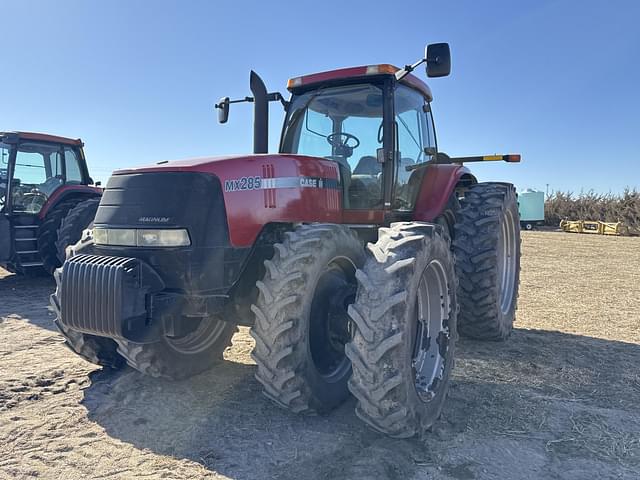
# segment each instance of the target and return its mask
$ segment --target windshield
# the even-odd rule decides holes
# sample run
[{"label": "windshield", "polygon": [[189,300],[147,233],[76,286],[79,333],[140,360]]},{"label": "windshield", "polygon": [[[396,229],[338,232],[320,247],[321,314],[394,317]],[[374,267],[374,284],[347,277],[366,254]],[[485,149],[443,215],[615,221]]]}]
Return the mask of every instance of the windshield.
[{"label": "windshield", "polygon": [[[327,158],[348,163],[353,171],[361,158],[365,156],[376,156],[377,149],[382,147],[382,132],[383,104],[382,89],[370,84],[337,87],[311,91],[293,98],[289,111],[282,147],[282,153],[292,153]],[[343,143],[354,149],[340,148]],[[342,133],[344,137],[336,139]],[[334,138],[328,138],[334,133]]]},{"label": "windshield", "polygon": [[382,88],[368,83],[327,88],[311,91],[294,97],[290,105],[282,142],[281,152],[326,158],[339,164],[345,196],[345,208],[376,208],[382,200],[381,164],[377,161],[379,149],[382,149],[383,101]]}]

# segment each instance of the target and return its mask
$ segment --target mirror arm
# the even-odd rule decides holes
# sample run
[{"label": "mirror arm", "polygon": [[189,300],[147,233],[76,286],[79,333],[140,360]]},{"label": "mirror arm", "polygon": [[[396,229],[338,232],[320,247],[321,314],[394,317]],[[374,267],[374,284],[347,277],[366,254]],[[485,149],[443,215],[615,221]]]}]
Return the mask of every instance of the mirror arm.
[{"label": "mirror arm", "polygon": [[[252,102],[254,101],[253,97],[244,97],[243,99],[231,100],[225,103],[231,104],[235,103],[248,102]],[[216,108],[223,108],[223,104],[221,103],[217,103],[213,106]]]},{"label": "mirror arm", "polygon": [[[268,94],[267,101],[279,101],[285,109],[289,106],[289,102],[285,100],[281,93],[277,92],[272,93]],[[230,100],[226,103],[230,104],[246,102],[253,103],[255,99],[252,97],[245,97],[241,99]],[[224,107],[222,103],[217,103],[213,106],[219,109]]]},{"label": "mirror arm", "polygon": [[271,92],[273,93],[269,93],[267,97],[268,101],[279,101],[283,107],[285,111],[286,111],[290,103],[286,100],[284,98],[280,92]]},{"label": "mirror arm", "polygon": [[427,61],[427,60],[428,59],[424,58],[410,65],[405,65],[404,69],[398,70],[395,74],[396,80],[400,80],[410,73],[423,63]]}]

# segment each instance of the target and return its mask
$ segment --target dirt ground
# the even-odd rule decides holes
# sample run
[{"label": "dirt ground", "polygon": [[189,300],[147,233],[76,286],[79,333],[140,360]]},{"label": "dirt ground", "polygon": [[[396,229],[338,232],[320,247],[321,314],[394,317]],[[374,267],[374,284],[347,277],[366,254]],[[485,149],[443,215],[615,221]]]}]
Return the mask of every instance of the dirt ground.
[{"label": "dirt ground", "polygon": [[130,369],[111,374],[79,359],[63,346],[46,305],[54,284],[48,279],[26,279],[0,272],[0,479],[32,477],[58,479],[127,478],[336,479],[531,479],[640,478],[640,313],[640,238],[620,238],[540,232],[523,233],[522,271],[517,329],[509,342],[497,344],[462,340],[448,403],[441,419],[425,439],[393,440],[371,431],[355,417],[353,399],[327,417],[299,417],[274,406],[262,396],[253,374],[256,367],[250,359],[251,341],[246,328],[236,335],[223,363],[214,370],[187,381],[172,383],[147,378]]}]

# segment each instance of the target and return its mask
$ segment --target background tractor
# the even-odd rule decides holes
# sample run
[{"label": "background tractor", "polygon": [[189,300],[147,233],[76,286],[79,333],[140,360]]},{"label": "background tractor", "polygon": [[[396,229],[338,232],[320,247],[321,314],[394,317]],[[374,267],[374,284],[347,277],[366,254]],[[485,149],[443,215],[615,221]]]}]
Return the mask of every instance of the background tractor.
[{"label": "background tractor", "polygon": [[[250,86],[253,96],[235,101],[225,97],[217,105],[220,121],[226,123],[231,103],[246,101],[254,103],[254,154],[169,162],[115,172],[108,182],[91,231],[71,250],[64,266],[56,271],[57,289],[52,298],[57,323],[72,349],[90,361],[117,369],[125,363],[148,375],[176,379],[194,375],[211,367],[221,356],[238,325],[250,325],[255,344],[256,377],[271,400],[295,413],[327,412],[345,400],[350,392],[358,399],[357,414],[373,428],[396,437],[409,437],[431,426],[442,410],[453,365],[458,333],[490,340],[504,340],[512,331],[518,289],[520,246],[517,198],[512,184],[478,182],[462,162],[494,160],[519,161],[519,155],[453,158],[439,152],[431,109],[432,93],[427,85],[409,73],[425,61],[430,78],[450,74],[449,45],[435,44],[428,47],[424,58],[401,69],[387,64],[348,68],[294,78],[288,81],[289,101],[279,93],[268,93],[261,79],[251,71]],[[286,112],[278,154],[267,154],[269,101],[281,102]]]},{"label": "background tractor", "polygon": [[66,246],[75,244],[80,238],[82,231],[91,223],[97,209],[102,189],[92,185],[93,181],[89,176],[81,140],[44,134],[23,132],[0,133],[0,265],[10,271],[21,273],[52,272],[64,262],[64,251]]}]

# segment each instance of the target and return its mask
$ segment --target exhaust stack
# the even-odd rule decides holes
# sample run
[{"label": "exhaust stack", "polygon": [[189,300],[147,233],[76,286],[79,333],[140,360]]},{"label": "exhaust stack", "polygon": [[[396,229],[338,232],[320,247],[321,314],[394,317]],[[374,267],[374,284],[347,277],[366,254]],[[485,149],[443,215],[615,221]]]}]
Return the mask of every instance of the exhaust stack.
[{"label": "exhaust stack", "polygon": [[255,71],[250,71],[250,89],[253,95],[254,107],[254,118],[253,153],[257,154],[268,153],[268,132],[269,110],[268,106],[269,98],[266,87],[263,81]]}]

